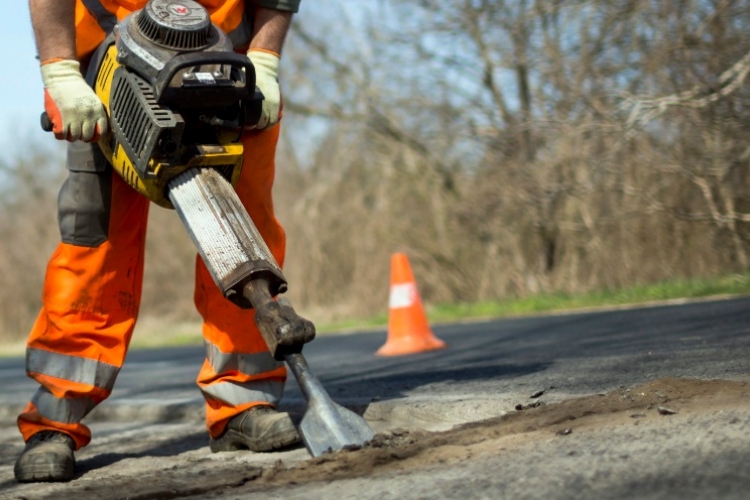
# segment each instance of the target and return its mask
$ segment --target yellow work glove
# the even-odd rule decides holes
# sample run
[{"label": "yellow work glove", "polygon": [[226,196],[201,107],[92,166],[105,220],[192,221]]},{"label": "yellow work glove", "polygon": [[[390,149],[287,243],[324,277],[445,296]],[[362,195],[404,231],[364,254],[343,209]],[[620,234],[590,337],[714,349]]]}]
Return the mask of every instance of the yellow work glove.
[{"label": "yellow work glove", "polygon": [[108,119],[103,104],[93,90],[86,82],[81,74],[79,62],[72,60],[54,60],[42,64],[41,69],[45,92],[44,104],[45,110],[53,125],[53,131],[57,139],[64,139],[72,142],[79,140],[90,142],[96,141],[101,134],[105,134],[108,130]]},{"label": "yellow work glove", "polygon": [[280,60],[279,55],[271,51],[260,49],[251,49],[247,54],[255,68],[256,76],[256,85],[265,97],[262,106],[262,114],[256,129],[263,129],[271,127],[279,122],[280,114],[281,98],[278,80],[278,71]]}]

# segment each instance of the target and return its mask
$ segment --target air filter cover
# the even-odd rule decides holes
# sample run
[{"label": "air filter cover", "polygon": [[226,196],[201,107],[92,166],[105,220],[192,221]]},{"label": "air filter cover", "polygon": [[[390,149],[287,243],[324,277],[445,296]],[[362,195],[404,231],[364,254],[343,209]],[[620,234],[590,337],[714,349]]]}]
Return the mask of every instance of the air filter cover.
[{"label": "air filter cover", "polygon": [[209,14],[205,8],[193,0],[150,0],[137,16],[136,23],[139,31],[147,38],[157,44],[171,49],[188,51],[202,49],[209,44],[212,32],[212,26]]}]

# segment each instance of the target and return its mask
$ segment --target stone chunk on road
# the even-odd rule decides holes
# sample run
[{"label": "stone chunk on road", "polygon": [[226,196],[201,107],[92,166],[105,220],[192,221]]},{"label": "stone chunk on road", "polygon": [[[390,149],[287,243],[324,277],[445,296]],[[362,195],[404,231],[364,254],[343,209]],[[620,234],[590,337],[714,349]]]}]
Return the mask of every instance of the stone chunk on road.
[{"label": "stone chunk on road", "polygon": [[678,413],[678,412],[669,408],[661,406],[660,405],[657,409],[660,415],[673,415]]}]

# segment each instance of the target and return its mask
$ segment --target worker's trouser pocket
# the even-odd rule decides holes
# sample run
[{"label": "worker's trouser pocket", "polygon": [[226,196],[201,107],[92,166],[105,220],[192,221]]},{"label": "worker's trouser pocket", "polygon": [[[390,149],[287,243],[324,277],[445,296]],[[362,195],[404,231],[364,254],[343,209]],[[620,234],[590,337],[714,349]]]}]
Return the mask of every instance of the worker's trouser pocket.
[{"label": "worker's trouser pocket", "polygon": [[76,246],[97,247],[108,239],[112,184],[112,171],[98,145],[79,142],[75,142],[68,145],[67,161],[68,177],[62,186],[58,198],[58,220],[62,241]]}]

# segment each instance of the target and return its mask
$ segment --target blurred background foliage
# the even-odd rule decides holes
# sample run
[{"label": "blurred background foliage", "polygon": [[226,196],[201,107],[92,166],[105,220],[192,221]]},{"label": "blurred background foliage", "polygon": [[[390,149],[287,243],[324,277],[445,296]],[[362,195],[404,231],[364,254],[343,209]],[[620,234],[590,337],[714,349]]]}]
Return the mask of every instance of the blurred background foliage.
[{"label": "blurred background foliage", "polygon": [[[284,128],[278,158],[275,206],[289,237],[285,269],[294,305],[318,322],[382,315],[387,305],[390,253],[401,250],[410,256],[424,301],[431,304],[474,303],[544,294],[570,294],[619,289],[677,279],[701,278],[747,272],[750,247],[750,181],[747,168],[750,155],[750,36],[750,3],[739,0],[383,0],[366,2],[315,0],[297,16],[283,56]],[[44,266],[57,241],[56,192],[65,176],[59,149],[34,148],[33,154],[0,161],[0,333],[7,339],[24,338],[38,309]],[[195,251],[174,213],[153,206],[151,216],[141,317],[177,324],[198,319],[191,305]]]}]

